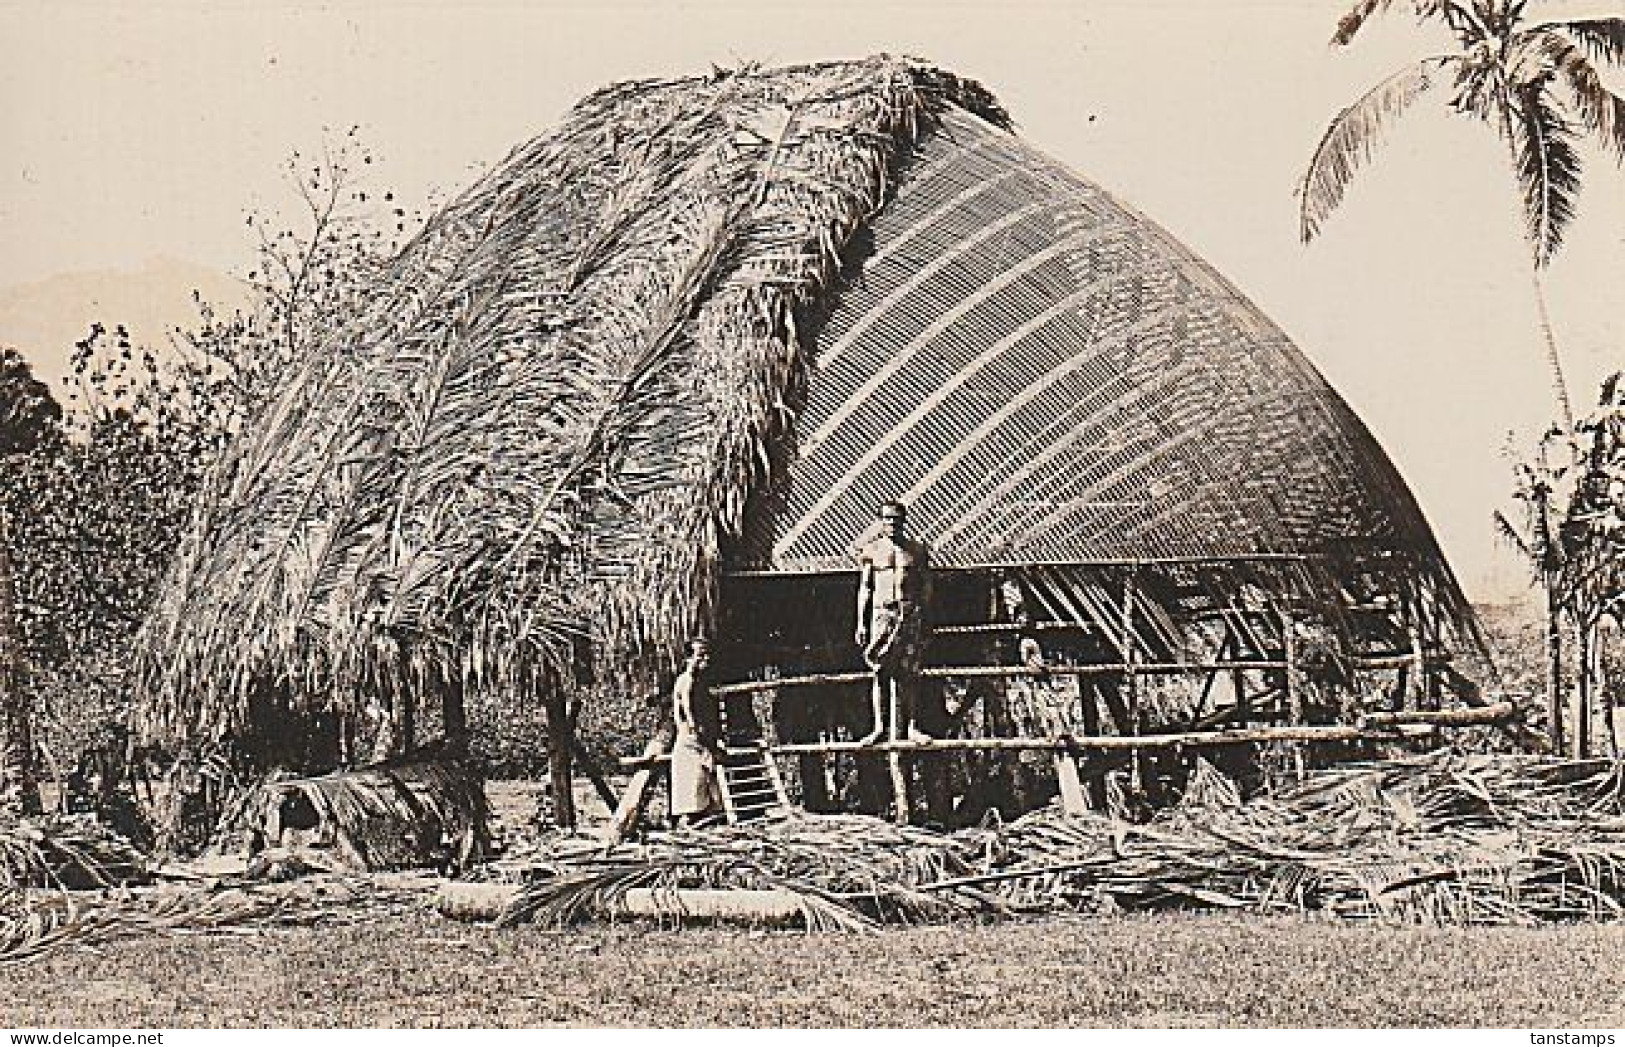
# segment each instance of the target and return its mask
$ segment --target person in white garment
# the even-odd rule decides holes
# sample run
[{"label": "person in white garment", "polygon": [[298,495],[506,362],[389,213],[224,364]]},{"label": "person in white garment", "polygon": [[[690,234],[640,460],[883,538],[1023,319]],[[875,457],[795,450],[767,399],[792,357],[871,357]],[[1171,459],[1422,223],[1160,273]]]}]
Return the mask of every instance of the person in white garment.
[{"label": "person in white garment", "polygon": [[724,757],[719,709],[708,687],[706,677],[710,662],[709,644],[703,640],[693,640],[683,672],[675,680],[672,697],[676,733],[670,763],[672,791],[671,813],[678,826],[691,825],[719,812],[722,805],[716,773]]}]

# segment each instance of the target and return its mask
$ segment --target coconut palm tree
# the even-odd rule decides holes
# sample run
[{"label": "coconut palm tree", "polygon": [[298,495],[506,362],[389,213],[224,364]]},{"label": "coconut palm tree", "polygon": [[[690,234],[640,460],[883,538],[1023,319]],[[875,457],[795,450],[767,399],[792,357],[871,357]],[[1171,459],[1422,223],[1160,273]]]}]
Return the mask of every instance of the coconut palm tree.
[{"label": "coconut palm tree", "polygon": [[[1420,21],[1441,24],[1456,38],[1453,51],[1425,57],[1391,74],[1332,119],[1313,155],[1299,189],[1301,236],[1308,243],[1341,201],[1354,174],[1371,159],[1388,126],[1422,97],[1448,85],[1447,107],[1491,127],[1506,146],[1520,194],[1545,358],[1572,466],[1578,464],[1579,445],[1572,405],[1546,303],[1541,273],[1554,255],[1575,215],[1582,165],[1576,143],[1589,136],[1616,162],[1625,162],[1625,101],[1605,87],[1596,65],[1625,66],[1625,18],[1542,20],[1529,0],[1408,0],[1407,5]],[[1549,617],[1546,692],[1553,748],[1561,750],[1560,637],[1561,574],[1544,554],[1537,554]],[[1331,42],[1339,47],[1350,44],[1369,19],[1397,5],[1395,0],[1360,0],[1340,20]],[[1541,503],[1535,510],[1543,519],[1549,507]]]},{"label": "coconut palm tree", "polygon": [[[1572,407],[1548,313],[1540,274],[1560,246],[1576,211],[1582,165],[1576,144],[1585,137],[1594,140],[1617,162],[1625,162],[1625,100],[1605,87],[1597,66],[1625,66],[1625,17],[1543,21],[1533,0],[1410,0],[1404,3],[1421,21],[1443,24],[1456,39],[1451,52],[1427,56],[1387,77],[1332,120],[1314,153],[1300,187],[1300,228],[1304,242],[1312,240],[1341,201],[1354,174],[1371,159],[1389,125],[1421,98],[1448,87],[1445,103],[1452,112],[1474,118],[1493,129],[1506,145],[1520,193],[1546,359],[1565,433],[1575,430]],[[1361,0],[1341,19],[1331,43],[1349,45],[1369,19],[1399,4],[1394,0]]]}]

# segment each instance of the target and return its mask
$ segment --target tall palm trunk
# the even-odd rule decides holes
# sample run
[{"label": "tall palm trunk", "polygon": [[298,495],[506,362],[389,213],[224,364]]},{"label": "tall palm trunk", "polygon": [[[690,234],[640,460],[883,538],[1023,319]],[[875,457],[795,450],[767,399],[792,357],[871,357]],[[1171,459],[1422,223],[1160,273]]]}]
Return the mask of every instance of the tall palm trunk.
[{"label": "tall palm trunk", "polygon": [[31,732],[31,705],[23,676],[22,637],[17,615],[5,514],[0,511],[0,816],[15,816],[41,813],[41,800],[34,765],[34,749]]},{"label": "tall palm trunk", "polygon": [[1584,759],[1590,757],[1592,716],[1591,685],[1593,674],[1593,625],[1577,617],[1575,625],[1576,665],[1576,677],[1574,709],[1573,757]]},{"label": "tall palm trunk", "polygon": [[1543,341],[1543,348],[1553,394],[1559,409],[1564,433],[1572,453],[1576,453],[1575,417],[1544,290],[1544,284],[1538,268],[1532,268],[1531,276],[1537,308],[1538,319]]},{"label": "tall palm trunk", "polygon": [[577,820],[573,789],[573,762],[570,741],[573,736],[569,706],[563,688],[550,682],[542,695],[546,714],[549,797],[554,825],[563,828],[574,828]]},{"label": "tall palm trunk", "polygon": [[1564,740],[1564,699],[1562,688],[1563,641],[1561,619],[1562,609],[1558,583],[1554,572],[1548,568],[1543,573],[1542,582],[1546,599],[1546,641],[1545,694],[1548,723],[1548,734],[1552,754],[1562,755]]},{"label": "tall palm trunk", "polygon": [[1533,510],[1531,545],[1535,558],[1544,599],[1546,653],[1544,681],[1545,700],[1550,751],[1556,756],[1563,753],[1564,703],[1562,689],[1563,652],[1561,570],[1556,551],[1557,533],[1552,520],[1551,491],[1544,480],[1550,472],[1546,458],[1546,444],[1544,440],[1539,445],[1536,477],[1530,491]]}]

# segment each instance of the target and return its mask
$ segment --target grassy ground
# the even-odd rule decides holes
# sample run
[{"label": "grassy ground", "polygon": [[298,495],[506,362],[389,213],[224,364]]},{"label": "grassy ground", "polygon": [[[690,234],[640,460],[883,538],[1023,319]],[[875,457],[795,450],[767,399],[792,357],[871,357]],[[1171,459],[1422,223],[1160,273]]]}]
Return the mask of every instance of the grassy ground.
[{"label": "grassy ground", "polygon": [[0,970],[0,1027],[63,1027],[572,1025],[947,1026],[1625,1026],[1625,926],[1449,930],[1326,924],[1302,920],[1170,915],[894,930],[866,937],[822,937],[716,929],[591,928],[567,932],[473,928],[426,914],[349,927],[263,930],[247,935],[169,938],[116,944],[97,954],[70,952],[38,965]]}]

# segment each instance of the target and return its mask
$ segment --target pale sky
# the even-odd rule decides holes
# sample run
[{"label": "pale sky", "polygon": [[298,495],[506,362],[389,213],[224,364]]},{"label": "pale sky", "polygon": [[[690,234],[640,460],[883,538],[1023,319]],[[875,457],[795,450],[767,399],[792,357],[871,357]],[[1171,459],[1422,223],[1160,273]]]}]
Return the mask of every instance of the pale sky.
[{"label": "pale sky", "polygon": [[[1410,113],[1314,245],[1298,244],[1293,188],[1327,120],[1388,72],[1445,44],[1398,11],[1371,25],[1351,49],[1326,44],[1346,2],[1310,0],[1078,0],[1072,3],[562,3],[12,2],[0,0],[0,341],[20,345],[45,374],[59,374],[71,342],[91,321],[126,322],[154,339],[166,324],[185,321],[190,286],[220,294],[253,264],[244,213],[287,204],[279,170],[290,149],[320,145],[324,128],[358,125],[379,154],[376,179],[410,203],[459,188],[521,141],[544,131],[579,97],[612,79],[686,75],[749,60],[775,64],[893,52],[917,55],[983,81],[1007,104],[1028,140],[1137,206],[1221,270],[1284,328],[1364,418],[1412,485],[1471,595],[1496,599],[1522,590],[1520,568],[1494,546],[1489,512],[1507,504],[1506,434],[1533,434],[1552,414],[1510,170],[1487,129],[1423,103]],[[1592,400],[1598,379],[1625,364],[1625,173],[1589,149],[1587,187],[1568,247],[1547,275],[1552,312],[1577,402]],[[1625,13],[1625,2],[1550,2],[1555,14]]]}]

